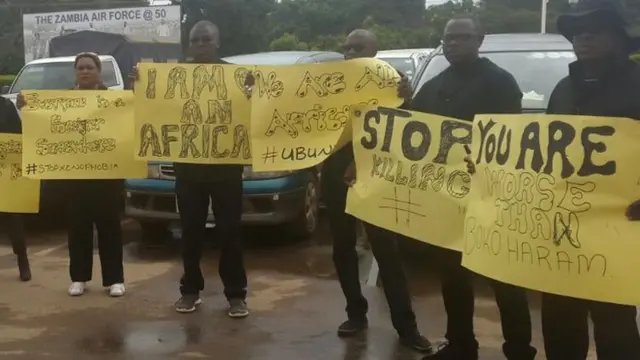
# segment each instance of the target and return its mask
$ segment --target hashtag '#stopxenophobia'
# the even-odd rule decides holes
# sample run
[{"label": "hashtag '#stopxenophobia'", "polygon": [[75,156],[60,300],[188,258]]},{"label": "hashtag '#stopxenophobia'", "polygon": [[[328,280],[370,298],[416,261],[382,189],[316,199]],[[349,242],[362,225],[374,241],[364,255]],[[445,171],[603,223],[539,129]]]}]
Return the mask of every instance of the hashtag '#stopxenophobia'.
[{"label": "hashtag '#stopxenophobia'", "polygon": [[27,174],[36,173],[63,172],[84,171],[109,171],[118,168],[118,164],[102,163],[85,163],[81,164],[35,164],[36,169],[35,171],[29,166],[33,166],[34,164],[26,165],[25,172],[26,170]]}]

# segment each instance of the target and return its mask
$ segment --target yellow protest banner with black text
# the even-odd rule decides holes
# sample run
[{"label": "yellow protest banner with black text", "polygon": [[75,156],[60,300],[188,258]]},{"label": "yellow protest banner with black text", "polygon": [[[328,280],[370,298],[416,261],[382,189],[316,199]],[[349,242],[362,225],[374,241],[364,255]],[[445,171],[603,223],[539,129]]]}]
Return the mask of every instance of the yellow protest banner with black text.
[{"label": "yellow protest banner with black text", "polygon": [[0,133],[0,212],[5,213],[39,213],[40,185],[40,181],[29,179],[22,177],[22,136],[18,134],[12,134]]},{"label": "yellow protest banner with black text", "polygon": [[21,110],[23,126],[23,176],[35,179],[107,179],[144,178],[147,174],[147,163],[140,161],[135,161],[133,157],[134,98],[132,91],[76,91],[23,91],[26,104]]},{"label": "yellow protest banner with black text", "polygon": [[397,72],[385,62],[375,59],[356,59],[347,61],[285,66],[258,66],[254,72],[256,83],[253,90],[251,105],[251,134],[254,153],[253,168],[258,171],[282,171],[309,168],[322,162],[333,152],[351,140],[350,105],[367,104],[391,107],[399,106],[403,101],[397,96],[397,84],[400,78]]},{"label": "yellow protest banner with black text", "polygon": [[471,177],[466,170],[464,145],[471,143],[471,122],[397,109],[369,107],[354,107],[353,118],[353,140],[357,177],[357,181],[349,191],[347,201],[347,212],[366,222],[418,240],[449,249],[460,251],[465,210],[470,188]]},{"label": "yellow protest banner with black text", "polygon": [[250,104],[244,85],[249,69],[245,67],[234,65],[206,64],[173,64],[143,63],[138,65],[139,80],[136,84],[135,153],[136,159],[205,164],[250,164],[252,155],[249,135],[250,113]]},{"label": "yellow protest banner with black text", "polygon": [[636,165],[640,149],[640,124],[630,119],[548,115],[482,115],[476,117],[473,126],[473,159],[476,165],[464,228],[463,265],[475,272],[506,283],[559,295],[623,304],[640,304],[640,273],[638,264],[640,223],[627,220],[624,212],[632,202],[640,198],[640,168]]}]

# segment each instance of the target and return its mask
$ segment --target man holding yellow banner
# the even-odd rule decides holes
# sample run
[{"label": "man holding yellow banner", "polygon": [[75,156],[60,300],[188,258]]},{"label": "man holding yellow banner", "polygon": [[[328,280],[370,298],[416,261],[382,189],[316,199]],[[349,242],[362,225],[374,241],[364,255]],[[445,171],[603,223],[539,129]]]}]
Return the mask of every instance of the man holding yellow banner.
[{"label": "man holding yellow banner", "polygon": [[[629,59],[629,53],[636,49],[638,39],[629,35],[620,9],[610,2],[582,0],[578,5],[575,14],[562,15],[558,19],[558,29],[573,45],[578,61],[570,65],[569,76],[561,81],[554,90],[549,102],[548,113],[624,117],[640,120],[637,103],[640,96],[640,66]],[[619,277],[609,276],[611,286],[607,294],[608,302],[589,301],[547,293],[543,294],[542,317],[546,353],[549,360],[585,360],[589,344],[589,331],[587,321],[590,313],[593,323],[598,359],[640,359],[640,337],[636,320],[636,302],[631,302],[621,296],[616,302],[629,305],[613,304],[617,292],[624,289],[627,295],[639,284],[635,282],[622,282],[629,271],[637,271],[637,266],[623,267]],[[637,231],[629,230],[628,244],[621,251],[631,251],[629,266],[637,264],[636,251],[632,250],[637,242]],[[636,178],[630,178],[617,195],[624,192],[638,196]],[[624,237],[600,235],[598,241],[624,243]],[[609,142],[598,142],[594,147],[595,151],[601,152],[616,145]],[[627,166],[632,169],[620,169],[616,172],[637,169],[637,152],[633,152],[634,161]],[[592,294],[596,295],[599,287],[607,285],[592,281],[584,287],[594,287]],[[585,136],[583,131],[582,142],[586,144],[589,138],[607,141],[602,136]],[[609,213],[609,224],[614,224],[615,217],[621,220],[621,216],[612,217]],[[601,222],[607,218],[602,216],[591,221]],[[638,139],[636,134],[630,141],[636,143]],[[622,266],[623,259],[615,259]],[[633,124],[633,128],[637,128],[639,124]],[[611,264],[611,272],[616,268]],[[635,215],[631,208],[630,215]]]},{"label": "man holding yellow banner", "polygon": [[[170,125],[164,124],[158,128],[186,129],[181,136],[187,142],[178,146],[176,136],[164,137],[164,150],[160,151],[160,142],[151,123],[136,125],[143,138],[138,144],[140,149],[135,156],[145,158],[147,151],[166,160],[180,160],[174,163],[177,201],[183,235],[183,261],[184,273],[180,280],[181,298],[175,303],[175,311],[182,313],[193,313],[201,303],[200,293],[204,288],[205,282],[200,266],[208,212],[212,208],[222,245],[218,271],[224,286],[224,293],[229,304],[228,315],[233,318],[243,318],[249,316],[249,310],[245,301],[247,293],[247,277],[244,265],[241,230],[242,202],[243,190],[242,177],[244,160],[250,159],[250,151],[247,137],[243,125],[235,126],[235,139],[241,144],[231,145],[233,151],[226,150],[218,152],[218,134],[227,134],[230,123],[241,118],[238,114],[248,110],[245,94],[237,90],[234,67],[219,57],[220,36],[218,26],[208,21],[200,21],[194,25],[189,34],[189,54],[193,59],[192,64],[163,70],[159,67],[147,67],[144,74],[138,74],[139,69],[134,69],[132,80],[144,83],[146,87],[136,85],[136,98],[151,108],[154,103],[157,83],[166,87],[161,101],[172,101],[176,96],[176,89],[181,92],[180,97],[183,120],[158,113],[160,121],[168,121]],[[203,131],[207,134],[203,151],[197,150],[194,141],[199,132],[198,127],[203,121],[199,99],[209,106],[210,118],[204,120]],[[193,92],[189,93],[187,83],[186,66],[190,66],[193,74]],[[182,149],[185,154],[170,156],[172,142]],[[136,122],[151,120],[143,111],[139,111]],[[217,129],[211,139],[208,132],[215,122]],[[159,103],[158,107],[167,106],[175,108],[172,103]],[[206,88],[210,88],[210,93],[199,95]],[[241,76],[243,82],[246,76],[245,71]],[[231,74],[229,80],[224,74]],[[215,154],[210,158],[211,150]]]},{"label": "man holding yellow banner", "polygon": [[[492,62],[488,59],[479,57],[479,49],[484,39],[484,33],[481,25],[475,17],[463,14],[450,20],[444,30],[443,49],[450,66],[423,85],[409,105],[412,110],[470,121],[479,113],[520,113],[522,94],[517,83],[512,75]],[[461,265],[462,253],[458,250],[435,248],[438,255],[443,298],[448,319],[446,336],[448,343],[439,350],[437,354],[424,358],[438,360],[478,360],[478,343],[475,337],[473,325],[474,307],[474,293],[471,273]],[[537,350],[531,346],[532,335],[530,315],[525,290],[499,281],[490,280],[490,284],[493,289],[500,312],[504,339],[503,351],[508,360],[533,360]],[[411,97],[405,86],[404,95]]]},{"label": "man holding yellow banner", "polygon": [[[345,181],[348,167],[354,163],[352,143],[334,153],[322,166],[322,187],[326,202],[333,242],[333,258],[340,283],[346,298],[348,320],[341,324],[338,329],[339,336],[352,336],[367,328],[367,318],[368,304],[362,293],[358,268],[358,256],[356,250],[356,218],[345,212],[348,187]],[[411,302],[407,281],[400,259],[394,234],[385,229],[365,223],[366,234],[374,255],[378,262],[384,290],[390,309],[392,322],[398,333],[403,344],[419,351],[429,353],[433,350],[431,343],[419,333]],[[344,50],[346,59],[375,57],[377,51],[377,42],[375,34],[367,30],[354,30],[346,39]]]}]

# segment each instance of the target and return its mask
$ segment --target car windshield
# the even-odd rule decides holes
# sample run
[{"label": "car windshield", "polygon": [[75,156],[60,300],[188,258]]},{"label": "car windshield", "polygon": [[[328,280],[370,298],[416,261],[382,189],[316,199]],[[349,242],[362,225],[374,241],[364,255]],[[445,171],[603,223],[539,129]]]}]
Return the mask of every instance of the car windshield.
[{"label": "car windshield", "polygon": [[[537,110],[546,109],[551,93],[558,82],[568,74],[568,65],[576,59],[573,51],[549,52],[541,52],[529,51],[527,52],[501,52],[481,54],[512,74],[518,83],[523,95],[523,109],[530,110]],[[416,87],[418,89],[427,81],[446,69],[450,65],[443,55],[437,55],[429,62]]]},{"label": "car windshield", "polygon": [[403,73],[411,81],[415,73],[415,65],[413,59],[408,57],[407,58],[389,57],[380,57],[379,59],[386,62],[394,68],[399,72]]},{"label": "car windshield", "polygon": [[[44,63],[27,65],[21,72],[16,79],[9,93],[17,93],[23,90],[63,90],[73,88],[75,80],[75,71],[73,62],[54,62],[50,63]],[[102,78],[105,86],[110,87],[118,84],[113,61],[104,61],[102,64]]]}]

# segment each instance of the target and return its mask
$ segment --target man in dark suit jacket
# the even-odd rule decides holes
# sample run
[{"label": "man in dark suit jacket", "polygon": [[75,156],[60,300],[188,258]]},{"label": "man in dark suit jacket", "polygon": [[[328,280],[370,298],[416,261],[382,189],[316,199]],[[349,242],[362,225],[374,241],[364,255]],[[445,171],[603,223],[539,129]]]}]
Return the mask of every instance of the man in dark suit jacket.
[{"label": "man in dark suit jacket", "polygon": [[[24,227],[21,215],[9,213],[0,213],[0,224],[3,224],[7,229],[8,234],[14,253],[17,257],[18,267],[21,281],[27,281],[31,280],[31,272],[27,254],[24,231]],[[16,108],[11,101],[3,97],[0,97],[0,133],[4,133],[21,134],[22,132],[20,117]]]}]

